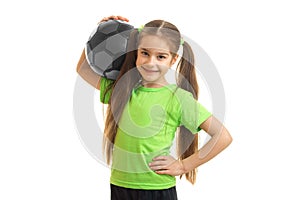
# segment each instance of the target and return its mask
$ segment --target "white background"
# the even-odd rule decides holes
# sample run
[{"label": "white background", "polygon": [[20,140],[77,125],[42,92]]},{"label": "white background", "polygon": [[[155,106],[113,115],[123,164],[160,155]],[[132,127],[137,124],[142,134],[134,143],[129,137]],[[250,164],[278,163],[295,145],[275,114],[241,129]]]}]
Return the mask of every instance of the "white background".
[{"label": "white background", "polygon": [[221,199],[284,199],[295,200],[300,198],[299,190],[299,127],[299,79],[297,71],[300,66],[299,54],[300,50],[299,4],[295,1],[261,0],[243,1],[239,0],[219,1],[215,0],[205,1],[183,1],[164,1],[160,0],[142,1],[91,1],[57,1],[18,0],[14,1],[2,1],[0,6],[1,34],[0,40],[1,50],[1,60],[0,89],[1,93],[0,116],[1,120],[0,133],[0,199],[8,200],[13,199],[109,199],[109,169],[97,162],[84,148],[76,131],[72,113],[74,84],[77,77],[75,68],[85,42],[91,31],[102,17],[113,14],[128,17],[135,27],[154,19],[160,18],[168,20],[178,26],[182,33],[197,42],[208,54],[215,64],[222,79],[226,96],[226,118],[224,122],[234,138],[233,144],[217,157],[200,167],[197,185],[192,186],[184,180],[179,182],[177,187],[179,199],[187,199],[187,195],[192,196],[196,199],[214,200]]}]

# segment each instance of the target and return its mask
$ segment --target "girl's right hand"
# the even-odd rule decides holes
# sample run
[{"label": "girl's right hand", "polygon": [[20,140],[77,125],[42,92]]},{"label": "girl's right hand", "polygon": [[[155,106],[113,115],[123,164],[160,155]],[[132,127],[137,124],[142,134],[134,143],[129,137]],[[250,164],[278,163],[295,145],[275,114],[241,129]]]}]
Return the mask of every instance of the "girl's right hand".
[{"label": "girl's right hand", "polygon": [[121,16],[117,16],[111,15],[113,16],[105,17],[99,22],[98,23],[98,24],[105,21],[112,20],[119,20],[127,22],[128,22],[130,21],[126,18]]}]

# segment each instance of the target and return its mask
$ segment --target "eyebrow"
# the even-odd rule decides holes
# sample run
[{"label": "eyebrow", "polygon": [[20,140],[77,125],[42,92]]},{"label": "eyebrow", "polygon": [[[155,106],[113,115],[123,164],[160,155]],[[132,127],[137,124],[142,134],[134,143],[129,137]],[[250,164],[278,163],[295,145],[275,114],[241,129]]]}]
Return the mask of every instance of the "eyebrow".
[{"label": "eyebrow", "polygon": [[[163,52],[157,52],[158,54],[165,55],[169,55],[169,53]],[[149,49],[145,48],[140,48],[141,50],[146,51],[151,51]]]}]

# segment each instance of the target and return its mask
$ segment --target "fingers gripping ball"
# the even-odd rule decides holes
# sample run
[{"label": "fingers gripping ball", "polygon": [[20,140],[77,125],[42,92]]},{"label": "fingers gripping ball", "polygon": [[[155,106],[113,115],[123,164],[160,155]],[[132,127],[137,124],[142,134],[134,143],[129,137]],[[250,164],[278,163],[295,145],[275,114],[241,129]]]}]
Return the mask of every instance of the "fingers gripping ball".
[{"label": "fingers gripping ball", "polygon": [[86,44],[86,56],[87,60],[93,71],[103,77],[114,80],[116,79],[119,73],[121,67],[124,60],[127,46],[127,42],[130,34],[134,27],[131,25],[122,21],[116,20],[108,20],[110,21],[101,22],[95,29],[90,36]]}]

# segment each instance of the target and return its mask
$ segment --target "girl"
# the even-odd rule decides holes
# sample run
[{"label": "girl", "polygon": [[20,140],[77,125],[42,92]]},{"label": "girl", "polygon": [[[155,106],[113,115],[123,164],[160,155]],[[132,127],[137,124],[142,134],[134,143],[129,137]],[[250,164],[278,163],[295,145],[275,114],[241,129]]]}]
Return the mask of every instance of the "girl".
[{"label": "girl", "polygon": [[[184,175],[190,183],[195,183],[196,175],[196,168],[211,159],[222,151],[231,143],[232,139],[226,128],[209,112],[198,102],[198,87],[194,64],[194,56],[191,48],[187,42],[183,42],[179,30],[171,23],[161,20],[155,20],[148,23],[142,28],[133,30],[128,41],[128,52],[118,77],[115,81],[106,79],[95,74],[88,65],[83,52],[77,67],[77,72],[88,82],[100,91],[100,98],[101,102],[108,104],[105,123],[104,138],[104,149],[108,163],[112,163],[111,172],[111,200],[127,199],[138,200],[177,200],[175,176]],[[179,74],[177,78],[177,84],[169,84],[165,76],[168,71],[177,60],[180,46],[184,47],[182,57],[178,62],[177,70]],[[198,132],[202,129],[212,137],[202,148],[198,149]],[[170,149],[176,133],[178,134],[178,143],[177,147],[178,159],[170,155]],[[112,16],[101,20],[104,21],[112,19],[128,21],[125,17]]]}]

